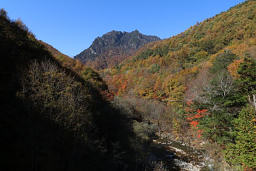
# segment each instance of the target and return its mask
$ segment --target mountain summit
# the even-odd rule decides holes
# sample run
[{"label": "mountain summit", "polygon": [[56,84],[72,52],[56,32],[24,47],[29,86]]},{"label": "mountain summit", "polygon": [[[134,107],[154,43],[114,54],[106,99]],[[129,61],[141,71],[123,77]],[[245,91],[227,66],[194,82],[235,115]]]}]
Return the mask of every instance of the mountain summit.
[{"label": "mountain summit", "polygon": [[144,45],[150,42],[156,41],[160,40],[160,38],[156,36],[149,36],[141,34],[138,30],[137,30],[130,32],[112,31],[105,34],[101,37],[97,37],[89,48],[83,51],[79,54],[74,57],[74,58],[79,60],[83,62],[85,64],[96,69],[103,69],[109,67],[111,67],[119,63],[131,55],[137,50]]}]

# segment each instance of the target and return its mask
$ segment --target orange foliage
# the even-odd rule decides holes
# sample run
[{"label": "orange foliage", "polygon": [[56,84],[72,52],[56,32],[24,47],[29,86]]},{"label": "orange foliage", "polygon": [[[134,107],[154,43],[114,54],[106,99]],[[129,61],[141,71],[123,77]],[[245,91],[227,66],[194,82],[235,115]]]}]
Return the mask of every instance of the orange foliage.
[{"label": "orange foliage", "polygon": [[127,85],[127,80],[125,80],[121,85],[121,89],[124,91],[126,89]]},{"label": "orange foliage", "polygon": [[235,60],[227,67],[229,72],[232,77],[236,79],[239,78],[239,74],[237,72],[239,65],[245,60],[242,59],[238,59],[240,60]]}]

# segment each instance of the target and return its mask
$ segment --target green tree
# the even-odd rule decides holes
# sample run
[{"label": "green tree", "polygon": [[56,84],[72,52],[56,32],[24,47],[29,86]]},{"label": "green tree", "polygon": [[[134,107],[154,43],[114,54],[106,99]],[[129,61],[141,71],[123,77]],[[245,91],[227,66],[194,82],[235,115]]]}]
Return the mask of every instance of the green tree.
[{"label": "green tree", "polygon": [[223,70],[226,70],[228,65],[231,63],[232,63],[233,60],[237,59],[237,56],[228,50],[225,50],[223,54],[218,55],[213,63],[213,65],[210,70],[211,73],[215,73],[219,72]]},{"label": "green tree", "polygon": [[237,116],[238,112],[237,108],[246,103],[246,98],[240,95],[238,84],[232,78],[227,70],[227,66],[235,59],[238,57],[229,51],[226,51],[222,54],[218,55],[213,63],[213,65],[210,69],[210,73],[212,74],[212,79],[209,85],[204,88],[204,92],[199,100],[199,105],[195,106],[200,109],[207,109],[210,113],[206,116],[201,118],[199,124],[200,129],[203,129],[203,136],[213,141],[221,144],[224,143],[231,142],[233,138],[231,133],[233,129],[233,125],[231,123],[233,119]]},{"label": "green tree", "polygon": [[244,95],[248,97],[248,100],[254,107],[256,111],[256,60],[251,57],[248,54],[245,58],[243,63],[241,63],[238,69],[238,73],[240,76],[238,83],[240,84],[241,90],[244,94]]},{"label": "green tree", "polygon": [[7,13],[3,8],[1,9],[0,10],[0,16],[7,18]]},{"label": "green tree", "polygon": [[238,118],[234,120],[235,132],[234,130],[235,139],[235,143],[231,143],[227,145],[227,147],[225,151],[225,157],[228,162],[234,165],[238,165],[237,164],[241,165],[245,168],[247,168],[256,169],[256,139],[255,118],[255,113],[254,109],[250,106],[245,106],[239,114]]}]

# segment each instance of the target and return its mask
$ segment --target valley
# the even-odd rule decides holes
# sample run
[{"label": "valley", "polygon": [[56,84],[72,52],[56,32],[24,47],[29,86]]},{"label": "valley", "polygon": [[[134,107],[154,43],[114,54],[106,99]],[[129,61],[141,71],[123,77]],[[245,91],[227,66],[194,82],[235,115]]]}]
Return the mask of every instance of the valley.
[{"label": "valley", "polygon": [[82,171],[86,170],[93,171],[109,170],[114,171],[165,171],[170,170],[199,171],[252,171],[256,169],[256,0],[247,0],[217,15],[200,22],[181,33],[163,40],[156,36],[148,36],[141,33],[137,30],[131,32],[111,31],[95,39],[91,46],[72,58],[62,53],[46,42],[37,39],[25,24],[20,20],[11,20],[4,9],[0,9],[0,52],[2,61],[0,65],[1,84],[0,89],[1,100],[0,139],[0,170],[39,171]]}]

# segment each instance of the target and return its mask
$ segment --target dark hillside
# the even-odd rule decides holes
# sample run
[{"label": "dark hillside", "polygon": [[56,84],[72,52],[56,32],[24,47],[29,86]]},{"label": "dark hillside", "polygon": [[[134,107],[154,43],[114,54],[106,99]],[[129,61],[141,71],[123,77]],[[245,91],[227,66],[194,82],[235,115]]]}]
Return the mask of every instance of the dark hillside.
[{"label": "dark hillside", "polygon": [[126,118],[124,114],[114,107],[107,101],[103,99],[99,90],[90,79],[94,80],[95,75],[93,70],[87,70],[86,79],[77,72],[75,72],[70,68],[63,67],[61,63],[53,57],[51,53],[45,49],[41,42],[37,41],[33,35],[21,21],[13,21],[9,20],[4,10],[0,11],[0,48],[1,60],[0,67],[1,81],[0,92],[1,96],[0,145],[0,170],[12,171],[17,170],[31,171],[40,170],[62,170],[107,170],[133,170],[138,163],[134,155],[136,155],[131,141],[135,135],[134,134],[131,127],[131,120]]}]

